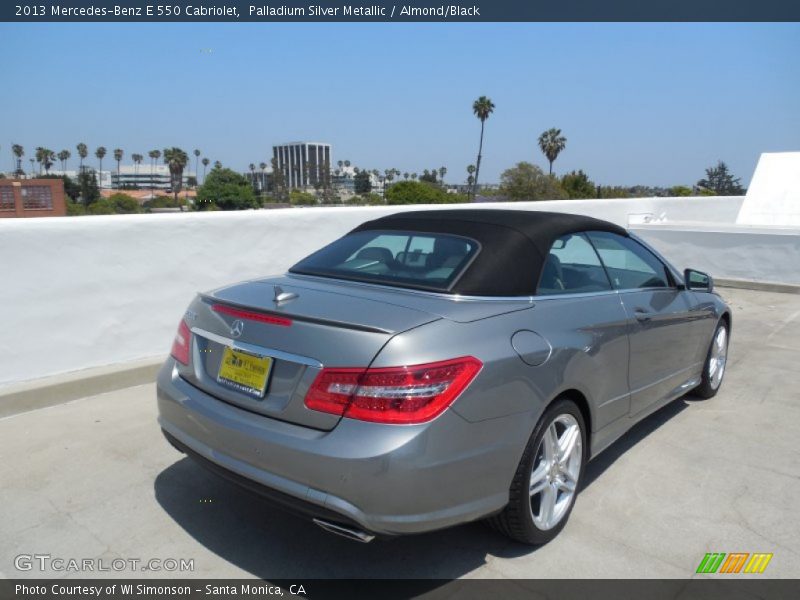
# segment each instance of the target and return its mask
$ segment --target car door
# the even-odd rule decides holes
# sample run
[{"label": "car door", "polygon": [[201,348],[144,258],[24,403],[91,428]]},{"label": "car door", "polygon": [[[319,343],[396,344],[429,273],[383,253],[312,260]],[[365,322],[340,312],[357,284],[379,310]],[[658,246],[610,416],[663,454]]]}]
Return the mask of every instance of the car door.
[{"label": "car door", "polygon": [[629,414],[629,391],[627,375],[629,360],[628,319],[617,292],[613,289],[597,254],[584,233],[567,234],[556,239],[548,254],[539,279],[531,327],[549,342],[553,350],[550,373],[564,373],[570,386],[577,385],[589,396],[592,405],[593,431],[599,431]]},{"label": "car door", "polygon": [[619,293],[629,321],[629,334],[630,352],[628,378],[631,394],[630,417],[641,416],[689,390],[696,375],[693,368],[696,351],[696,340],[692,307],[684,291],[676,284],[667,267],[657,256],[634,239],[607,232],[590,232],[588,235],[599,255],[614,287]]}]

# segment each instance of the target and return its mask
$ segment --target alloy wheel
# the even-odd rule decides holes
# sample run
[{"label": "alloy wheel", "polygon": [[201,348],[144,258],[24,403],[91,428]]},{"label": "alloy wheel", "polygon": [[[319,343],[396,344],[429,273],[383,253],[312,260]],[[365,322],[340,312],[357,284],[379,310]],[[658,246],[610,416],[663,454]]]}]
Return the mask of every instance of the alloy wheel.
[{"label": "alloy wheel", "polygon": [[721,384],[725,369],[727,360],[727,352],[728,348],[727,339],[727,329],[722,325],[718,330],[712,343],[711,352],[708,364],[708,379],[712,388],[716,390]]},{"label": "alloy wheel", "polygon": [[549,530],[556,526],[568,512],[576,493],[583,459],[582,436],[580,426],[573,415],[565,413],[556,417],[547,428],[540,442],[532,468],[529,487],[530,503],[534,524],[541,530]]}]

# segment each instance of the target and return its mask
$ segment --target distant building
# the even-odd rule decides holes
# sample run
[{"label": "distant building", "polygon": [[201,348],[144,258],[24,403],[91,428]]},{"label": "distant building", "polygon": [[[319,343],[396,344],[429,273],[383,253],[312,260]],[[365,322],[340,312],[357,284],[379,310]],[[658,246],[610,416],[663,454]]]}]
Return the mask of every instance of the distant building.
[{"label": "distant building", "polygon": [[63,179],[0,179],[0,218],[23,217],[66,216],[66,206]]},{"label": "distant building", "polygon": [[[168,165],[158,164],[160,165],[141,164],[143,165],[124,165],[120,167],[119,172],[114,168],[100,172],[90,167],[83,168],[93,173],[98,177],[98,186],[102,189],[122,190],[127,189],[143,189],[161,191],[171,190],[171,178]],[[67,176],[76,181],[78,176],[78,171],[74,170],[63,171],[50,169],[49,175]],[[183,186],[188,188],[188,179],[197,177],[194,172],[184,169],[183,176]]]},{"label": "distant building", "polygon": [[304,189],[321,185],[325,178],[330,178],[331,166],[331,145],[317,142],[292,142],[284,144],[273,146],[273,156],[276,161],[278,169],[282,172],[285,183],[288,188]]}]

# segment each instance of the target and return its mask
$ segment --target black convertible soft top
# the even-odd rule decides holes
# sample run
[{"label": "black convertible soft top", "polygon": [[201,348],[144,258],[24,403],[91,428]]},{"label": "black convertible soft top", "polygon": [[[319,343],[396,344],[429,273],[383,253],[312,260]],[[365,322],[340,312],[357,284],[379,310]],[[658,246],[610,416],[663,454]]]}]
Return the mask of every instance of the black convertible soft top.
[{"label": "black convertible soft top", "polygon": [[449,292],[457,294],[483,296],[515,296],[535,294],[539,277],[553,242],[562,235],[585,231],[605,231],[627,236],[624,228],[609,222],[581,215],[538,211],[494,209],[416,210],[397,213],[364,223],[351,232],[371,230],[401,230],[452,234],[474,239],[482,246],[476,257]]}]

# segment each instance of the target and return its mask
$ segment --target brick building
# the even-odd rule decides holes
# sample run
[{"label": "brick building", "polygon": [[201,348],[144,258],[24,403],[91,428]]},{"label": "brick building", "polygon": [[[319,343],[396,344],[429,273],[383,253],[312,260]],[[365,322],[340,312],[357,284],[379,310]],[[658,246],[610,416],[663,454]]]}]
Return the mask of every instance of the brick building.
[{"label": "brick building", "polygon": [[66,216],[66,202],[63,181],[59,179],[0,179],[0,218],[13,217],[29,217]]}]

